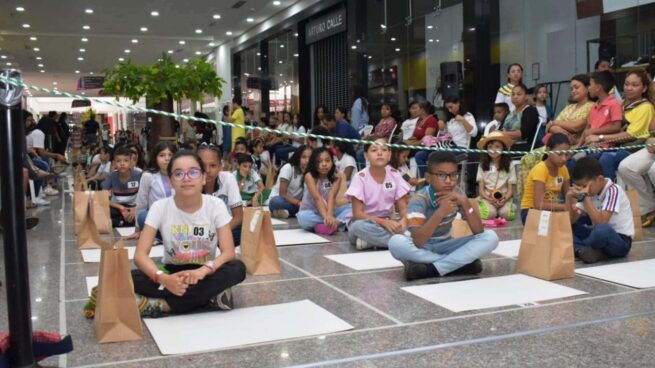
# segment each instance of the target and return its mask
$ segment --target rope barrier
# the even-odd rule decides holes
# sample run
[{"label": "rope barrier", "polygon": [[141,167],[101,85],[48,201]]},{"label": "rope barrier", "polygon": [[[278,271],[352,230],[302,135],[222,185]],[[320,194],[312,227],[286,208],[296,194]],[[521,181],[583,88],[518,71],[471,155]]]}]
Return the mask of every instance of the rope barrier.
[{"label": "rope barrier", "polygon": [[[149,108],[144,108],[131,104],[127,104],[116,101],[108,101],[86,96],[78,95],[26,83],[21,80],[0,75],[0,80],[14,86],[26,88],[41,92],[99,103],[134,111],[156,114],[174,118],[200,122],[222,126],[242,128],[287,136],[300,138],[304,137],[316,139],[338,141],[356,144],[368,145],[373,144],[390,147],[390,148],[442,152],[487,154],[494,153],[506,154],[516,156],[554,154],[572,154],[584,152],[596,153],[606,151],[630,150],[655,146],[655,143],[627,145],[615,147],[582,148],[565,150],[541,151],[517,151],[507,150],[503,151],[485,150],[474,148],[444,147],[435,146],[429,147],[413,145],[375,142],[358,139],[318,135],[310,133],[288,132],[266,127],[252,126],[195,117],[190,115],[173,113]],[[608,140],[601,143],[609,143],[620,142],[625,140]],[[655,130],[652,130],[651,135],[655,134]]]}]

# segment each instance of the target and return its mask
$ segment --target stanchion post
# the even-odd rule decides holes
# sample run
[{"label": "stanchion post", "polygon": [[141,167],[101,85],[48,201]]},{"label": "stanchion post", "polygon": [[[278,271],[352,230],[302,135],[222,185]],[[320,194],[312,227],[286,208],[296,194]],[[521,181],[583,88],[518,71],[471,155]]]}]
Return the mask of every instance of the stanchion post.
[{"label": "stanchion post", "polygon": [[[26,237],[22,155],[24,151],[25,139],[21,108],[22,87],[16,87],[0,82],[0,177],[2,177],[1,191],[2,217],[4,248],[5,278],[9,329],[10,337],[10,363],[12,367],[38,367],[35,360],[33,351],[29,280]],[[20,73],[15,70],[0,70],[0,76],[21,79]]]}]

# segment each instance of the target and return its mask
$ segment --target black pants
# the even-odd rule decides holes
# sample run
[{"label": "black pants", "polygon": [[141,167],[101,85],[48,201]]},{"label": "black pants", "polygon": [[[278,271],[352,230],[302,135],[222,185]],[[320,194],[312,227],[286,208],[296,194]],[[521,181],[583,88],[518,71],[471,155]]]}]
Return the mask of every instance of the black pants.
[{"label": "black pants", "polygon": [[[179,297],[171,293],[167,290],[159,290],[160,285],[151,280],[148,276],[138,269],[132,270],[132,276],[134,285],[135,293],[146,297],[159,298],[163,298],[168,304],[174,313],[186,313],[202,307],[206,306],[210,299],[225,290],[240,283],[245,279],[246,273],[245,265],[239,260],[234,260],[224,264],[212,274],[207,276],[196,285],[189,285],[184,295]],[[165,265],[166,269],[172,274],[180,271],[197,269],[204,266],[192,264],[186,265]]]},{"label": "black pants", "polygon": [[[117,208],[111,207],[110,208],[110,215],[112,223],[112,227],[114,228],[119,227],[126,227],[135,226],[135,221],[129,222],[125,220],[121,213]],[[134,206],[123,205],[126,207],[132,207]]]}]

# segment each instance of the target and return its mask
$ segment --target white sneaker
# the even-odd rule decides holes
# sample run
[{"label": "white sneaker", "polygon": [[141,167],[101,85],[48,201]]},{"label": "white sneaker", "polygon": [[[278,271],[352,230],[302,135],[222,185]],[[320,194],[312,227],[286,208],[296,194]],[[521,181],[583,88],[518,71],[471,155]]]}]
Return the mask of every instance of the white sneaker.
[{"label": "white sneaker", "polygon": [[46,196],[57,196],[59,193],[59,191],[53,188],[48,186],[43,191]]},{"label": "white sneaker", "polygon": [[368,249],[373,247],[374,246],[370,245],[365,241],[357,237],[355,246],[357,250],[363,250]]},{"label": "white sneaker", "polygon": [[279,210],[275,210],[271,213],[274,218],[285,219],[289,218],[289,211],[285,209],[281,209]]},{"label": "white sneaker", "polygon": [[47,200],[38,196],[32,202],[38,206],[48,206],[50,205],[50,201]]}]

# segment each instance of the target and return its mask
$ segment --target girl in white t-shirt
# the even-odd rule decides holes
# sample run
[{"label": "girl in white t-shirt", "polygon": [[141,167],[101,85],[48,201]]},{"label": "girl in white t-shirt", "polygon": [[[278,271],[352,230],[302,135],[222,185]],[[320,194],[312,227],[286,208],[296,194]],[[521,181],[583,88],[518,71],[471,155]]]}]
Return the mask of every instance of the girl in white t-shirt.
[{"label": "girl in white t-shirt", "polygon": [[312,151],[310,147],[302,145],[296,149],[285,165],[281,167],[277,180],[270,194],[269,207],[273,217],[284,219],[296,215],[302,202],[304,190],[304,174]]},{"label": "girl in white t-shirt", "polygon": [[334,148],[335,158],[336,171],[343,174],[347,182],[347,185],[349,185],[353,177],[357,171],[357,163],[355,159],[356,154],[351,143],[349,143],[338,141],[333,141],[332,146]]},{"label": "girl in white t-shirt", "polygon": [[[230,224],[231,217],[224,203],[219,199],[202,193],[206,178],[204,166],[198,155],[186,149],[174,154],[169,163],[168,170],[171,183],[175,192],[174,196],[157,201],[151,207],[135,252],[134,261],[137,267],[132,273],[137,301],[141,315],[145,317],[156,317],[170,313],[185,313],[205,307],[226,310],[233,309],[233,303],[230,288],[245,279],[245,265],[235,258],[235,251]],[[164,249],[163,268],[159,268],[149,255],[157,230],[162,234]]]}]

